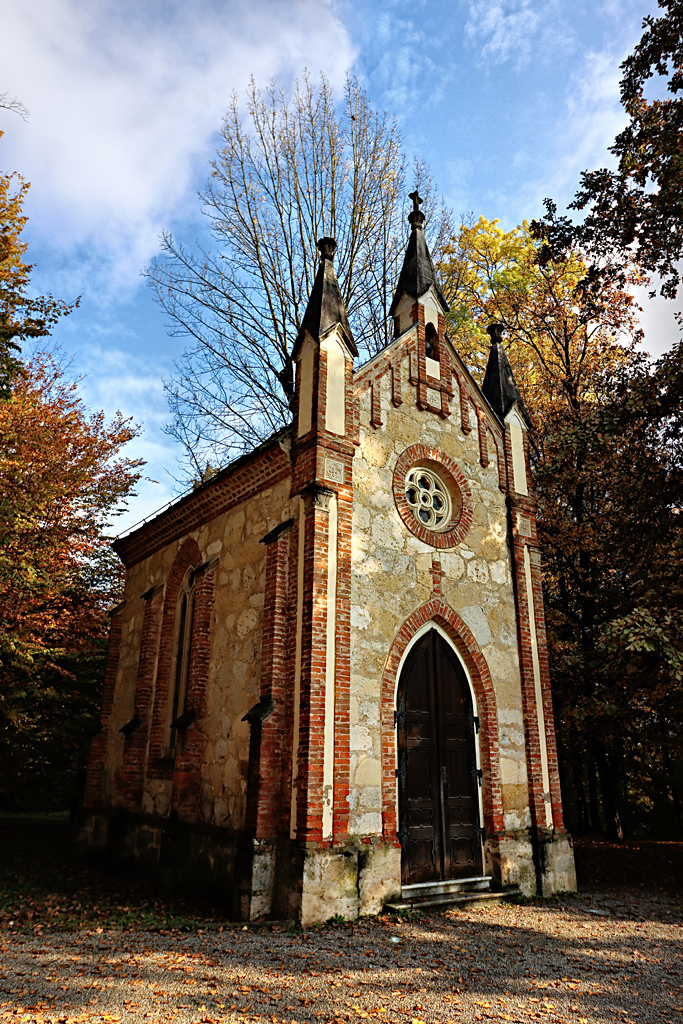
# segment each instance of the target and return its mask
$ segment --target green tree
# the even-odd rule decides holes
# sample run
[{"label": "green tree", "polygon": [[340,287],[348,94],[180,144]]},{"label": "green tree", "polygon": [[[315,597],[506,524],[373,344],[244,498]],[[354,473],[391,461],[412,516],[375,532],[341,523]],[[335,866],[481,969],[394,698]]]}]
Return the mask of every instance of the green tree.
[{"label": "green tree", "polygon": [[551,248],[565,248],[568,237],[579,243],[590,260],[585,286],[599,290],[604,279],[624,282],[623,261],[635,258],[645,273],[662,277],[661,294],[674,299],[680,283],[680,261],[683,256],[683,196],[681,188],[683,170],[683,0],[657,0],[663,14],[657,18],[648,15],[643,22],[644,33],[631,55],[622,63],[621,102],[630,120],[609,149],[617,159],[617,169],[602,168],[582,173],[580,187],[570,208],[583,212],[583,222],[575,224],[557,215],[554,203],[546,200],[546,217],[536,225],[539,234],[547,240]]}]

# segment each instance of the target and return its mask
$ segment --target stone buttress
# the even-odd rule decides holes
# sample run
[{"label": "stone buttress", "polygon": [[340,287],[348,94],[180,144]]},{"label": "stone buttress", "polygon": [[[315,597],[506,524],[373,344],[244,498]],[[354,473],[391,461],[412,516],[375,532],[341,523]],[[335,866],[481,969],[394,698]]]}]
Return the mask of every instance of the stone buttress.
[{"label": "stone buttress", "polygon": [[[264,612],[264,668],[270,661],[270,620],[282,615],[287,659],[278,671],[287,689],[277,696],[267,680],[278,673],[262,672],[262,702],[272,701],[280,708],[282,732],[278,797],[265,806],[269,790],[261,740],[261,755],[253,754],[250,775],[260,781],[250,783],[250,828],[253,832],[254,867],[250,896],[245,896],[243,914],[254,917],[273,912],[309,923],[336,915],[357,916],[359,904],[357,888],[358,853],[349,836],[350,563],[352,500],[352,462],[357,441],[357,414],[353,399],[353,359],[357,352],[334,270],[334,239],[319,240],[320,264],[293,354],[296,370],[292,448],[291,521],[277,533],[265,538],[268,549],[267,591]],[[252,724],[252,738],[267,727]],[[289,618],[284,623],[284,604],[288,600]],[[271,585],[279,567],[278,586]]]}]

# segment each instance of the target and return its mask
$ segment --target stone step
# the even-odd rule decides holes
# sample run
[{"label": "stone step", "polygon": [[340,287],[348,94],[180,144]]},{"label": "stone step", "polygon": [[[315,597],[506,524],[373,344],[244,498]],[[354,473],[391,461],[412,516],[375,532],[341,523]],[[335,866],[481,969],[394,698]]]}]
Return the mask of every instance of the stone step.
[{"label": "stone step", "polygon": [[468,878],[444,880],[443,881],[418,883],[402,886],[402,899],[404,900],[435,895],[443,895],[449,893],[488,890],[493,876],[474,876]]},{"label": "stone step", "polygon": [[468,892],[457,892],[435,895],[419,898],[414,898],[409,901],[398,901],[385,904],[385,910],[394,911],[416,911],[429,910],[433,908],[445,908],[450,906],[465,907],[482,903],[500,903],[520,895],[522,890],[516,887],[502,891]]}]

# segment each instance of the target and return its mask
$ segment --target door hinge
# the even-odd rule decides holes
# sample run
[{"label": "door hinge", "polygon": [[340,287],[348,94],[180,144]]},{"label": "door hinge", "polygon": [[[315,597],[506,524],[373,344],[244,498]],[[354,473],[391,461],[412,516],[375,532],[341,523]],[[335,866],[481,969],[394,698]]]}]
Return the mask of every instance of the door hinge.
[{"label": "door hinge", "polygon": [[480,826],[476,831],[478,832],[481,842],[484,843],[486,839],[486,830],[485,826]]},{"label": "door hinge", "polygon": [[407,765],[406,760],[402,758],[397,769],[394,771],[399,781],[400,790],[405,790],[407,781]]},{"label": "door hinge", "polygon": [[480,720],[479,716],[474,716],[472,708],[470,708],[468,714],[468,719],[470,726],[475,728],[477,734],[479,733],[480,727]]},{"label": "door hinge", "polygon": [[471,774],[473,781],[477,782],[479,787],[482,787],[483,770],[473,765],[471,769]]}]

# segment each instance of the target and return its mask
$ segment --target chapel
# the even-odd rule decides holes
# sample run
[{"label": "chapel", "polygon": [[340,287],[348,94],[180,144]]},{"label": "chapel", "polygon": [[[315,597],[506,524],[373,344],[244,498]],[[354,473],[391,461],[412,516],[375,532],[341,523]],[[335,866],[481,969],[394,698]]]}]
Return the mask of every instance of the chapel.
[{"label": "chapel", "polygon": [[339,915],[349,919],[415,900],[445,900],[470,891],[552,892],[576,889],[572,841],[563,822],[547,654],[535,505],[528,436],[533,424],[515,383],[498,324],[489,326],[491,345],[484,381],[476,382],[445,330],[446,304],[426,242],[419,196],[414,192],[407,249],[391,306],[395,340],[356,369],[357,350],[334,270],[335,240],[319,240],[319,266],[295,346],[296,386],[291,425],[114,543],[126,569],[124,600],[113,611],[100,729],[92,742],[84,801],[83,844],[149,871],[176,888],[202,886],[226,912],[248,921],[270,916],[312,925]]}]

